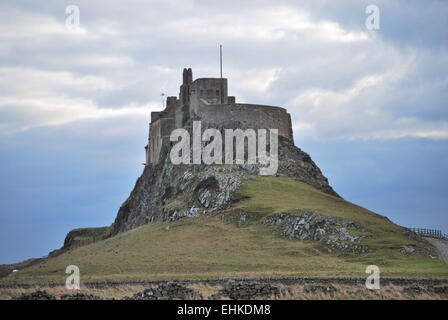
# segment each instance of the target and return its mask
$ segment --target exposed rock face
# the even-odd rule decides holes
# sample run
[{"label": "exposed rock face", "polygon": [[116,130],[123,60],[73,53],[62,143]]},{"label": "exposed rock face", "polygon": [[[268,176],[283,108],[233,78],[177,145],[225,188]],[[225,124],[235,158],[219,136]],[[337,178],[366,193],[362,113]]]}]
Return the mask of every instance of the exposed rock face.
[{"label": "exposed rock face", "polygon": [[349,230],[360,229],[360,227],[357,223],[336,218],[335,217],[318,214],[312,210],[297,210],[297,212],[287,213],[283,213],[268,217],[263,220],[263,225],[275,225],[280,226],[282,235],[291,239],[308,240],[317,241],[322,243],[327,247],[328,251],[339,250],[343,252],[363,253],[369,250],[367,246],[359,244],[363,237],[350,235]]},{"label": "exposed rock face", "polygon": [[241,185],[241,181],[248,175],[240,168],[232,168],[197,165],[181,165],[175,166],[168,162],[166,166],[146,167],[143,174],[138,180],[132,194],[121,207],[112,228],[112,235],[149,223],[159,221],[174,221],[186,217],[194,217],[224,208],[230,204],[232,195]]},{"label": "exposed rock face", "polygon": [[340,197],[333,189],[330,185],[327,178],[323,174],[320,169],[306,152],[295,146],[289,141],[279,136],[279,164],[277,174],[279,176],[286,176],[293,177],[316,188],[317,189],[334,196]]},{"label": "exposed rock face", "polygon": [[[242,165],[173,165],[170,160],[168,148],[163,148],[161,152],[164,160],[156,165],[146,166],[143,173],[137,182],[130,196],[122,205],[112,226],[111,235],[132,229],[141,225],[157,221],[173,221],[186,217],[195,217],[228,207],[232,202],[234,192],[241,186],[243,181],[258,174],[260,166],[259,164],[251,165],[246,164]],[[279,162],[277,176],[286,176],[293,177],[331,195],[338,196],[329,184],[327,179],[317,166],[307,154],[295,146],[287,139],[279,136]]]},{"label": "exposed rock face", "polygon": [[110,234],[110,227],[99,227],[97,228],[83,228],[71,230],[67,235],[64,241],[64,244],[62,248],[50,252],[49,256],[54,257],[63,253],[68,250],[72,249],[95,242],[107,238]]}]

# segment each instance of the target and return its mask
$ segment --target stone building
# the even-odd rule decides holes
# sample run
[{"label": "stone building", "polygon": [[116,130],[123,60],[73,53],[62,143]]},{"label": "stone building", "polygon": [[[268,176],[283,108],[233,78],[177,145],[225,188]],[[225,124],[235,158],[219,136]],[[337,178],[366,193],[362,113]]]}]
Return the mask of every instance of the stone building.
[{"label": "stone building", "polygon": [[200,78],[193,81],[192,69],[183,69],[183,81],[180,87],[179,97],[169,96],[166,100],[166,107],[163,111],[151,113],[151,122],[149,126],[149,140],[146,149],[146,165],[158,164],[162,147],[170,144],[169,138],[172,131],[177,128],[182,128],[191,120],[201,120],[207,127],[219,127],[228,123],[237,124],[239,129],[278,129],[278,134],[292,141],[293,137],[290,114],[283,108],[263,105],[237,103],[234,96],[228,96],[227,78]]}]

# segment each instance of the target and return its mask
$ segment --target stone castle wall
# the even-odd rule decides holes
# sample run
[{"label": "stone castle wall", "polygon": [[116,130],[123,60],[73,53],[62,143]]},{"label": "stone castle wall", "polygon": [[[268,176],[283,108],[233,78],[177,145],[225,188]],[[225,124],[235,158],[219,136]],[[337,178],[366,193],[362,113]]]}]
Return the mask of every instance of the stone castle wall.
[{"label": "stone castle wall", "polygon": [[162,144],[169,144],[169,136],[174,129],[182,127],[186,119],[192,117],[196,120],[200,120],[204,123],[204,127],[213,127],[217,128],[222,127],[232,129],[236,126],[242,130],[251,129],[277,129],[279,136],[282,136],[293,142],[293,135],[290,114],[283,108],[271,106],[248,104],[233,103],[219,104],[207,104],[201,101],[195,103],[192,101],[187,109],[185,107],[179,107],[174,115],[160,118],[158,114],[153,115],[156,120],[151,123],[149,150],[149,161],[146,163],[156,164],[159,160]]},{"label": "stone castle wall", "polygon": [[278,134],[292,141],[293,141],[293,136],[290,116],[285,109],[278,107],[250,104],[228,104],[202,105],[196,108],[196,113],[197,117],[210,124],[216,124],[225,125],[226,122],[238,122],[242,129],[278,129]]},{"label": "stone castle wall", "polygon": [[279,135],[293,142],[293,134],[290,114],[283,108],[271,106],[235,103],[235,97],[228,95],[228,83],[226,78],[198,78],[194,82],[191,69],[183,69],[183,82],[180,88],[179,100],[175,97],[167,97],[167,107],[162,112],[151,112],[150,136],[147,151],[147,164],[158,164],[162,146],[170,144],[169,137],[174,128],[183,128],[192,120],[202,120],[206,127],[225,128],[234,129],[238,128],[243,130],[250,129],[277,129]]},{"label": "stone castle wall", "polygon": [[150,128],[150,133],[149,131],[150,136],[149,143],[148,148],[149,146],[149,156],[146,163],[156,164],[159,159],[161,150],[163,145],[169,143],[169,137],[171,133],[175,128],[175,124],[174,117],[164,117],[157,120],[151,123]]}]

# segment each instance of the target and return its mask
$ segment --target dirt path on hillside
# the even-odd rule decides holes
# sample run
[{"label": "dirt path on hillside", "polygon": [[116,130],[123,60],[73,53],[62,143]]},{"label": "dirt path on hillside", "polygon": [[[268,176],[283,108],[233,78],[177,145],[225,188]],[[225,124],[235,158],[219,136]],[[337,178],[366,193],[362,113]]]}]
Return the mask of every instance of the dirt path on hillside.
[{"label": "dirt path on hillside", "polygon": [[425,239],[433,245],[438,250],[442,260],[448,263],[448,241],[446,240],[437,239],[425,237]]}]

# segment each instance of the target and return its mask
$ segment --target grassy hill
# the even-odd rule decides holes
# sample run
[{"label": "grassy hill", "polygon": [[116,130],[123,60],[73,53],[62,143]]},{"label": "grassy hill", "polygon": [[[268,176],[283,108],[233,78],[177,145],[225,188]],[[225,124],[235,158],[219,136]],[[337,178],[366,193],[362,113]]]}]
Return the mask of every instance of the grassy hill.
[{"label": "grassy hill", "polygon": [[[429,255],[433,249],[427,242],[417,237],[411,238],[406,229],[396,225],[384,217],[339,198],[329,195],[291,178],[259,177],[247,181],[238,193],[237,200],[232,207],[225,211],[196,218],[185,219],[170,223],[156,223],[145,225],[113,237],[76,248],[10,275],[1,282],[64,282],[66,277],[65,268],[73,264],[79,266],[82,281],[114,279],[183,278],[203,278],[245,276],[313,276],[364,277],[367,265],[374,264],[379,266],[383,276],[448,278],[448,266],[439,259],[433,259]],[[368,253],[347,254],[340,252],[329,253],[319,242],[291,240],[280,235],[277,227],[262,225],[262,220],[268,216],[297,209],[311,209],[321,214],[355,222],[362,226],[362,230],[356,232],[366,237],[361,241],[372,249]],[[248,213],[248,222],[242,226],[228,221],[238,209]],[[413,245],[416,251],[411,254],[402,254],[400,247]]]}]

